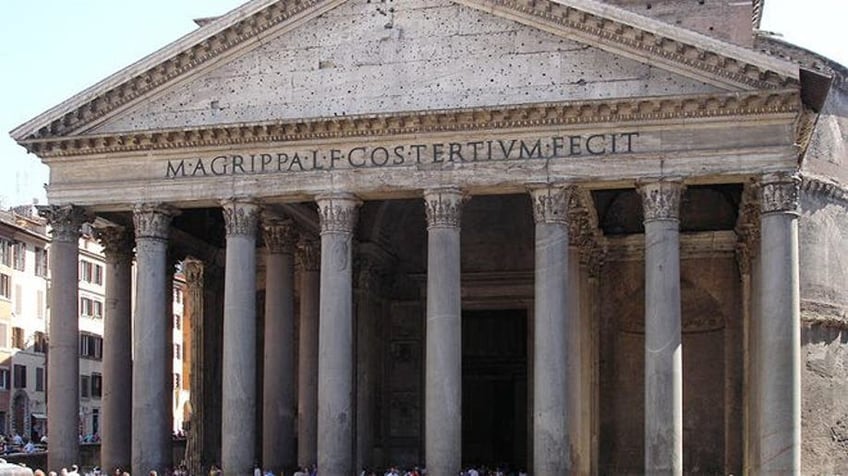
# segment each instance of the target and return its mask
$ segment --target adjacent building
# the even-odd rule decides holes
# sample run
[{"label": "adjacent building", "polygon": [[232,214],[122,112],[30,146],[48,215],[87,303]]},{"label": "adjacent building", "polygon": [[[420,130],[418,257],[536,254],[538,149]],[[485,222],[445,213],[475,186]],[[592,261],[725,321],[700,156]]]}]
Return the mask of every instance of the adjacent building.
[{"label": "adjacent building", "polygon": [[[46,220],[37,216],[33,206],[22,206],[0,211],[0,434],[17,434],[37,441],[47,433],[48,410],[46,397],[50,310],[47,306],[50,286],[48,255],[50,240]],[[105,301],[105,263],[103,249],[87,226],[79,240],[79,411],[79,437],[86,442],[96,442],[100,440],[101,410],[104,387],[103,378],[103,364]],[[187,385],[182,384],[185,371],[182,360],[185,347],[183,340],[183,274],[177,271],[174,282],[173,324],[174,356],[174,433],[182,432],[184,408],[189,396]]]}]

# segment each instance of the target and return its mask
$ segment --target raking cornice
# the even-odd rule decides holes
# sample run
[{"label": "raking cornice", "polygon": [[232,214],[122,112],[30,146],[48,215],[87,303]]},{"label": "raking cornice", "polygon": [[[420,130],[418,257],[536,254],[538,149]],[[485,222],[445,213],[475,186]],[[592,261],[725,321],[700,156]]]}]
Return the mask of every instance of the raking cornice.
[{"label": "raking cornice", "polygon": [[[652,63],[728,90],[777,89],[798,87],[798,66],[592,0],[452,0],[458,3],[595,46],[613,53]],[[43,139],[83,135],[98,123],[136,104],[168,84],[186,78],[243,50],[259,44],[259,40],[296,28],[304,22],[334,8],[348,0],[253,0],[108,78],[13,130],[10,135],[19,143],[26,144]]]}]

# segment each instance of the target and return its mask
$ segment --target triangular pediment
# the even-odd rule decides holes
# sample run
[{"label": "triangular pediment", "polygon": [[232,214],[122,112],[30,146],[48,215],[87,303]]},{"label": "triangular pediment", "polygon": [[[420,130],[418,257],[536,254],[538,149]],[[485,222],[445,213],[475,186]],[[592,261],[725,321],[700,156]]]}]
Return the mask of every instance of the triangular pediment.
[{"label": "triangular pediment", "polygon": [[522,24],[446,0],[406,0],[389,13],[386,4],[352,0],[223,64],[177,85],[94,129],[93,133],[103,133],[274,121],[475,108],[569,100],[580,101],[609,98],[711,93],[723,90],[719,87]]},{"label": "triangular pediment", "polygon": [[254,0],[19,127],[11,135],[23,145],[57,137],[99,136],[123,132],[213,127],[225,124],[261,123],[421,111],[465,110],[523,104],[575,102],[634,97],[673,96],[783,89],[797,85],[797,67],[744,49],[670,26],[591,0],[410,0],[388,3],[359,0]]}]

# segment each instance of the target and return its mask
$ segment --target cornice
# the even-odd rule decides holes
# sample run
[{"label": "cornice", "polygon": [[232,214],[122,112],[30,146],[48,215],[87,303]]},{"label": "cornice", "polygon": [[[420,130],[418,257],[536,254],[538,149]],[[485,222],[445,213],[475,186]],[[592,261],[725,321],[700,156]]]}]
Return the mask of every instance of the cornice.
[{"label": "cornice", "polygon": [[[732,89],[778,89],[798,86],[797,72],[792,72],[785,62],[590,0],[453,0],[458,3],[495,14],[614,52],[655,64],[662,64],[674,71],[688,72],[690,76]],[[300,21],[321,14],[344,0],[267,0],[254,2],[235,10],[114,75],[13,130],[11,135],[22,145],[38,140],[75,134],[112,113],[132,105],[167,83],[174,81],[243,47],[258,44],[257,39],[298,26]]]},{"label": "cornice", "polygon": [[848,206],[848,188],[832,182],[806,174],[801,174],[801,190],[806,193],[824,196],[843,203]]},{"label": "cornice", "polygon": [[444,110],[377,115],[367,115],[245,124],[234,124],[209,127],[142,131],[137,132],[35,140],[24,144],[29,151],[43,157],[56,157],[229,145],[363,137],[372,137],[475,130],[584,125],[632,122],[649,122],[688,119],[700,119],[781,114],[797,114],[801,106],[800,94],[797,89],[775,91],[761,91],[684,96],[664,96],[526,104],[510,106]]},{"label": "cornice", "polygon": [[[237,9],[202,28],[191,36],[189,45],[177,40],[173,45],[180,48],[171,52],[168,46],[132,66],[121,71],[79,95],[88,97],[77,106],[62,104],[55,109],[65,106],[66,112],[62,113],[52,110],[12,131],[13,137],[17,140],[66,135],[81,128],[138,99],[164,84],[222,56],[229,51],[281,24],[323,3],[339,3],[326,0],[283,0],[266,2],[257,9],[251,9],[249,4]],[[40,126],[25,137],[21,137],[39,119],[47,120],[46,116],[52,113],[57,117]],[[158,57],[164,53],[171,53],[163,58]]]},{"label": "cornice", "polygon": [[799,85],[798,72],[788,67],[788,63],[768,58],[750,50],[686,30],[609,5],[592,0],[454,0],[465,5],[509,17],[522,23],[535,25],[559,35],[566,35],[579,41],[634,58],[650,59],[651,63],[662,64],[675,71],[687,71],[689,76],[698,76],[701,80],[735,89],[777,89]]}]

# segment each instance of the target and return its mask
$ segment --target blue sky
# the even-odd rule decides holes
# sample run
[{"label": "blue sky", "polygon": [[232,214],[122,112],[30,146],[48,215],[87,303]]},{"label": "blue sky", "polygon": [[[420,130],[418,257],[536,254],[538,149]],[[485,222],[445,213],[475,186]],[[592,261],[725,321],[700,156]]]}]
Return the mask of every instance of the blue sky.
[{"label": "blue sky", "polygon": [[[112,0],[1,0],[0,5],[0,136],[0,159],[4,165],[0,174],[0,205],[5,208],[38,199],[41,204],[46,202],[43,184],[48,181],[48,170],[35,156],[29,155],[7,135],[10,130],[120,69],[195,29],[194,18],[219,15],[241,4],[243,0],[149,0],[129,2]],[[848,0],[767,0],[762,29],[782,34],[788,40],[848,64],[848,34],[843,23],[848,16]]]}]

